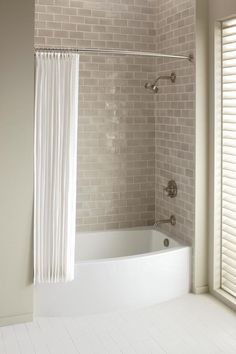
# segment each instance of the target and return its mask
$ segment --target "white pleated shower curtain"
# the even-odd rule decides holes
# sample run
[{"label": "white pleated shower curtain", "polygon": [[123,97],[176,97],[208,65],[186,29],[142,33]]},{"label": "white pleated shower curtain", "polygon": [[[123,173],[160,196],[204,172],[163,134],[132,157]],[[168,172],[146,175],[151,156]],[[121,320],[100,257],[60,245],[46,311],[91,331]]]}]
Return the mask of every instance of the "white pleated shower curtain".
[{"label": "white pleated shower curtain", "polygon": [[79,75],[79,54],[73,53],[36,52],[35,113],[35,185],[34,220],[34,282],[61,282],[74,280],[74,273],[75,234],[76,210],[76,186],[77,134]]}]

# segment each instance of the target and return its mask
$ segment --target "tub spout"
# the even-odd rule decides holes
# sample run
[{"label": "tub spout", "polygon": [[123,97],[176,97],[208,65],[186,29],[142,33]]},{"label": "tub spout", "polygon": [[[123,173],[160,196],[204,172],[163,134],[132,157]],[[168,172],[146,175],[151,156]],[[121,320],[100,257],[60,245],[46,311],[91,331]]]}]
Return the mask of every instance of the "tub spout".
[{"label": "tub spout", "polygon": [[154,227],[157,227],[158,225],[168,223],[172,225],[172,226],[176,225],[176,217],[173,215],[171,215],[169,219],[157,220],[154,225]]}]

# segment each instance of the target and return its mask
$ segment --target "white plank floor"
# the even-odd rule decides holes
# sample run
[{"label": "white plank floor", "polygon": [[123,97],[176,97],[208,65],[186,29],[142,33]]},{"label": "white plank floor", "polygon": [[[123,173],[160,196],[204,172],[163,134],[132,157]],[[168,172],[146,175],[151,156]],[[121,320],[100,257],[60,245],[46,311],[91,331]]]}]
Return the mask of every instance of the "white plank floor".
[{"label": "white plank floor", "polygon": [[194,296],[190,294],[183,297],[152,307],[133,311],[98,315],[76,318],[36,318],[34,322],[0,328],[0,354],[74,354],[78,353],[87,354],[152,354],[166,353],[181,354],[216,354],[220,353],[229,354],[236,354],[236,314],[209,295]]}]

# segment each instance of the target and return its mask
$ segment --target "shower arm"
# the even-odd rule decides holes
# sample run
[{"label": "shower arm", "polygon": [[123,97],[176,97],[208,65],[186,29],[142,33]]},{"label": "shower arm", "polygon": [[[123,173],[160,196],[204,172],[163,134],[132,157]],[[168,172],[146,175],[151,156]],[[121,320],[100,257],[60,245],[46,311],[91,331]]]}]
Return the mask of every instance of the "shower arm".
[{"label": "shower arm", "polygon": [[171,75],[168,76],[168,75],[159,76],[154,83],[154,86],[156,86],[159,81],[163,79],[167,80],[171,80],[172,83],[174,83],[176,79],[176,75],[173,71],[171,74]]}]

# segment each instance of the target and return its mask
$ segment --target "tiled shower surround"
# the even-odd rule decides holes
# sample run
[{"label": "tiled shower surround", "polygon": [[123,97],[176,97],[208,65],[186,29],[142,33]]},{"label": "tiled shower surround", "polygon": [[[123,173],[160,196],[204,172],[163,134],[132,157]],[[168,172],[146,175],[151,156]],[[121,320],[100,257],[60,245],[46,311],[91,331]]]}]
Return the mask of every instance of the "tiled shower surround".
[{"label": "tiled shower surround", "polygon": [[[86,231],[150,225],[154,223],[155,217],[169,217],[172,212],[176,214],[178,222],[174,232],[182,238],[190,240],[193,236],[194,178],[194,64],[187,62],[138,57],[129,57],[80,54],[80,100],[78,142],[77,226],[78,230]],[[194,0],[83,0],[79,1],[59,0],[36,0],[36,17],[35,46],[57,48],[63,47],[72,48],[91,47],[154,51],[187,54],[194,51]],[[176,85],[161,81],[159,94],[155,95],[144,89],[145,82],[163,74],[170,74],[171,70],[177,73]],[[177,200],[170,200],[163,196],[162,190],[169,178],[175,178],[180,188]]]},{"label": "tiled shower surround", "polygon": [[[168,231],[173,235],[191,244],[194,237],[194,221],[195,165],[195,65],[186,61],[165,59],[157,66],[158,74],[163,75],[170,74],[173,70],[177,76],[175,84],[167,83],[163,83],[159,94],[156,100],[156,108],[155,115],[156,119],[155,130],[155,207],[155,212],[156,218],[168,218],[172,214],[176,215],[177,222],[175,226],[164,225],[160,227]],[[158,51],[169,54],[184,54],[195,53],[195,0],[157,0],[158,6],[156,26],[156,31],[157,35],[156,40]],[[163,193],[163,188],[169,179],[174,179],[178,186],[178,193],[177,198],[171,199]]]}]

